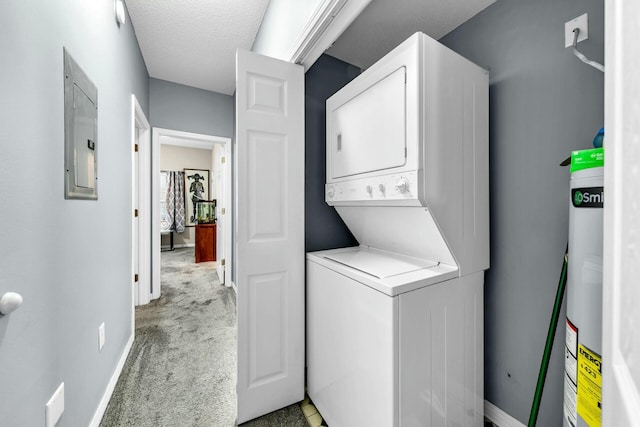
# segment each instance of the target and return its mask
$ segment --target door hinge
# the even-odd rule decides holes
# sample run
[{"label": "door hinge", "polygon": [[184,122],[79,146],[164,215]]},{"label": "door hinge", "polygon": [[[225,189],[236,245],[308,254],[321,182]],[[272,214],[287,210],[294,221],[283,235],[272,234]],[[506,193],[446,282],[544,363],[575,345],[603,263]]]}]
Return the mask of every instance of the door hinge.
[{"label": "door hinge", "polygon": [[223,216],[226,212],[226,209],[224,208],[225,207],[221,208],[221,213]]},{"label": "door hinge", "polygon": [[221,261],[220,262],[222,266],[225,266],[225,259],[221,259]]},{"label": "door hinge", "polygon": [[134,282],[138,282],[139,278],[139,275],[138,274],[134,274]]},{"label": "door hinge", "polygon": [[134,217],[138,217],[139,213],[138,214],[138,209],[134,209]]},{"label": "door hinge", "polygon": [[134,144],[134,151],[137,152],[138,152],[138,144]]},{"label": "door hinge", "polygon": [[223,155],[223,157],[221,157],[221,163],[223,163],[223,165],[226,161],[226,159]]}]

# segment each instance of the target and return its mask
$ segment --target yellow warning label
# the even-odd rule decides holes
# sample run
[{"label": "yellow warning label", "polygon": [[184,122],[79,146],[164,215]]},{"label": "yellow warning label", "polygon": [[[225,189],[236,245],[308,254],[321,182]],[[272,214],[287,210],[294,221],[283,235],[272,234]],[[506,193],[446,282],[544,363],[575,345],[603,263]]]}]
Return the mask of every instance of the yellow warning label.
[{"label": "yellow warning label", "polygon": [[579,343],[577,363],[578,367],[577,384],[577,412],[590,427],[601,427],[602,380],[601,363],[601,357]]}]

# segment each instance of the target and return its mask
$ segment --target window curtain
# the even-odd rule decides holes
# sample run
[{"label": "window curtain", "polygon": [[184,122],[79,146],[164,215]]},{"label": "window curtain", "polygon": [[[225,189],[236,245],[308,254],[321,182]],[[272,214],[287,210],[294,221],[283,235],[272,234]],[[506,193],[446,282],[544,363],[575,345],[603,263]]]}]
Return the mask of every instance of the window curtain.
[{"label": "window curtain", "polygon": [[166,204],[170,227],[169,229],[178,233],[183,233],[185,229],[185,207],[184,184],[184,172],[180,171],[168,171],[168,183],[166,197],[167,197]]}]

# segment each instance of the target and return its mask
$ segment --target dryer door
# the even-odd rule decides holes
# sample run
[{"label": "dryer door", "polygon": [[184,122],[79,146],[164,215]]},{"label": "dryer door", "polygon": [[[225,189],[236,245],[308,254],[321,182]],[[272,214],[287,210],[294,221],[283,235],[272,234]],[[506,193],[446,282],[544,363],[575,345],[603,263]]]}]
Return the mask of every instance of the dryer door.
[{"label": "dryer door", "polygon": [[327,130],[330,160],[330,179],[336,179],[371,172],[400,167],[406,165],[406,154],[407,125],[406,114],[407,109],[406,94],[406,67],[402,66],[355,95],[340,105],[328,104],[328,126]]}]

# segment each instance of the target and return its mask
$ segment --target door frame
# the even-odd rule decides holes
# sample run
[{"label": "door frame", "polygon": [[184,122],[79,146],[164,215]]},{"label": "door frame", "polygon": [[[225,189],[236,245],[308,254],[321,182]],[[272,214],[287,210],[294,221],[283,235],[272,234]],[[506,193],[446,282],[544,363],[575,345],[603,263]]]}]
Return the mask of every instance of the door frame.
[{"label": "door frame", "polygon": [[[156,127],[152,127],[151,178],[151,201],[152,205],[151,226],[152,234],[151,239],[152,263],[151,299],[157,299],[161,296],[160,249],[160,228],[159,203],[160,146],[164,144],[201,149],[213,150],[214,145],[218,144],[223,146],[227,163],[231,158],[231,138],[175,130]],[[222,254],[225,260],[225,275],[227,279],[227,286],[231,285],[230,271],[226,269],[232,265],[231,232],[224,235],[223,248],[217,248],[217,252]],[[222,219],[225,230],[231,230],[232,207],[230,191],[225,191],[221,206],[225,207],[226,212]],[[225,189],[231,187],[231,168],[227,167],[224,171]],[[220,261],[220,255],[217,260]]]},{"label": "door frame", "polygon": [[[629,88],[628,82],[640,69],[640,50],[631,40],[639,26],[636,13],[640,8],[636,3],[605,0],[605,125],[606,131],[604,176],[605,180],[606,201],[604,207],[603,275],[602,380],[602,425],[631,425],[640,413],[640,385],[629,369],[627,358],[638,356],[638,349],[625,343],[629,334],[628,326],[623,323],[629,310],[633,310],[640,297],[639,292],[633,292],[637,283],[635,266],[640,257],[636,248],[640,227],[637,221],[630,220],[638,210],[633,196],[640,190],[640,176],[632,171],[640,158],[636,145],[640,133],[640,126],[630,118],[640,105],[637,86]],[[639,317],[634,316],[629,324]]]},{"label": "door frame", "polygon": [[[231,190],[232,186],[231,179],[231,167],[230,162],[231,144],[214,144],[220,150],[212,150],[212,175],[217,166],[220,170],[219,175],[223,177],[221,185],[218,187],[217,198],[219,201],[216,207],[216,218],[223,218],[227,213],[227,207],[231,205]],[[230,269],[226,271],[226,254],[231,252],[231,236],[232,230],[225,228],[228,225],[223,221],[219,221],[217,227],[216,239],[217,259],[218,263],[216,269],[220,282],[227,287],[232,287]],[[221,252],[217,252],[219,248],[223,248]],[[225,247],[226,243],[230,246]]]},{"label": "door frame", "polygon": [[[151,281],[151,253],[150,226],[151,196],[149,190],[151,134],[151,128],[146,116],[135,95],[131,94],[131,158],[132,188],[130,213],[132,218],[131,225],[131,245],[132,249],[131,260],[132,301],[134,306],[150,302],[150,294],[144,290],[149,288]],[[134,212],[135,206],[136,184],[138,197],[138,242],[135,241],[135,219]],[[135,248],[138,248],[138,272],[135,271]],[[138,159],[136,164],[135,144],[139,144],[137,153]],[[134,277],[137,272],[140,280],[136,283]],[[132,313],[132,325],[135,321],[135,311]]]}]

